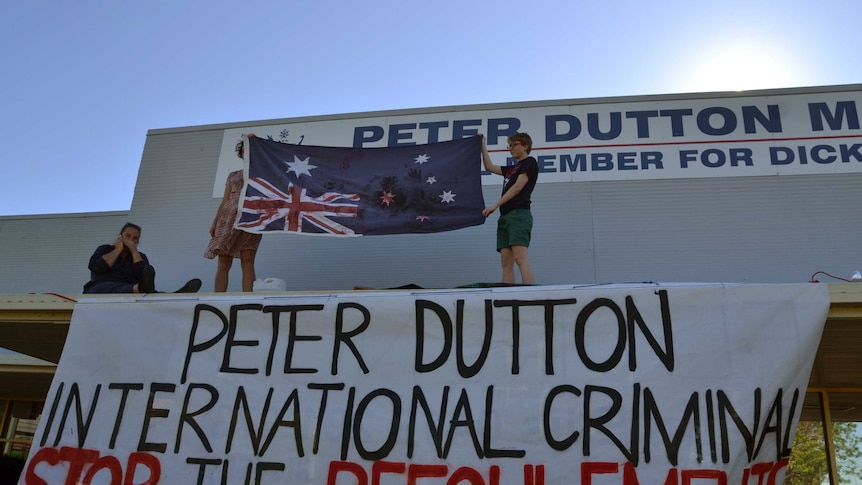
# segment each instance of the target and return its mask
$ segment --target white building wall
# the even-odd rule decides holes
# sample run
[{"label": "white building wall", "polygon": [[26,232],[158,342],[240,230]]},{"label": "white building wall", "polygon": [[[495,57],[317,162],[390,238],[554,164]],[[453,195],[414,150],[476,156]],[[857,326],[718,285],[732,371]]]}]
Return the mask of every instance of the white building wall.
[{"label": "white building wall", "polygon": [[[862,173],[811,174],[538,183],[534,193],[534,238],[529,253],[539,284],[641,282],[792,282],[807,281],[814,272],[822,270],[845,277],[862,266],[858,242],[862,240],[862,219],[855,198],[862,185]],[[208,230],[220,200],[212,195],[219,159],[228,140],[223,140],[224,132],[282,125],[291,119],[184,128],[151,130],[147,137],[131,208],[129,212],[0,218],[0,293],[52,292],[77,295],[88,278],[87,259],[98,244],[110,243],[122,224],[128,220],[143,226],[141,247],[157,270],[157,288],[171,291],[193,276],[204,280],[202,291],[211,291],[216,263],[201,256],[209,240]],[[497,213],[485,225],[439,234],[358,237],[345,239],[275,234],[264,235],[257,259],[257,276],[285,278],[290,291],[352,289],[355,285],[384,288],[413,283],[431,289],[500,280],[499,258],[494,248]],[[230,291],[240,290],[240,268],[236,261],[230,280]],[[493,185],[483,188],[486,202],[498,199],[501,186]]]},{"label": "white building wall", "polygon": [[73,294],[81,293],[83,284],[89,280],[88,259],[97,245],[111,242],[129,217],[127,211],[98,213],[0,217],[0,294],[50,293]]},{"label": "white building wall", "polygon": [[862,268],[862,253],[857,242],[862,235],[862,215],[853,201],[862,183],[861,174],[747,177],[627,182],[593,185],[593,210],[592,219],[595,228],[596,282],[662,281],[807,282],[813,273],[822,270],[847,279],[854,270]]}]

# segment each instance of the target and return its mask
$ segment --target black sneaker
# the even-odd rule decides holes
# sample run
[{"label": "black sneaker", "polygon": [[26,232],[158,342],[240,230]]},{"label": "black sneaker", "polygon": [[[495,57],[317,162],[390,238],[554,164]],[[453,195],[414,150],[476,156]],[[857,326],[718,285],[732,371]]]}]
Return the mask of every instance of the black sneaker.
[{"label": "black sneaker", "polygon": [[155,275],[155,270],[153,266],[147,265],[143,271],[143,275],[141,280],[138,284],[138,291],[141,293],[152,293],[156,292],[154,283]]},{"label": "black sneaker", "polygon": [[201,280],[197,278],[194,278],[185,283],[182,287],[173,293],[196,293],[201,288],[202,284]]}]

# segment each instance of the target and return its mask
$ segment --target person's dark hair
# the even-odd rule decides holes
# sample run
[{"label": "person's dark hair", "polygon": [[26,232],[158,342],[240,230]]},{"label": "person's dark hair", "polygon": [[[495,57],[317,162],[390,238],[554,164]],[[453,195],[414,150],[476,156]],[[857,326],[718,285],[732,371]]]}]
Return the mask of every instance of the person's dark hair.
[{"label": "person's dark hair", "polygon": [[510,145],[513,142],[519,142],[525,147],[527,154],[530,154],[532,147],[532,140],[529,134],[520,132],[512,135],[507,138]]},{"label": "person's dark hair", "polygon": [[140,226],[130,222],[126,222],[123,226],[120,231],[119,234],[123,233],[125,229],[130,227],[136,229],[139,233],[143,233]]}]

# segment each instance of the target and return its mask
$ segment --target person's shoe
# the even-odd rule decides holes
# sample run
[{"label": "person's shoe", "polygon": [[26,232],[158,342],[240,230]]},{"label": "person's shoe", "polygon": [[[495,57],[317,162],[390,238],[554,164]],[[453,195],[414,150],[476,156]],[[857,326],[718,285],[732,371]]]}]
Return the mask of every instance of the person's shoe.
[{"label": "person's shoe", "polygon": [[185,283],[182,287],[173,293],[196,293],[201,288],[202,284],[201,280],[197,278],[194,278]]},{"label": "person's shoe", "polygon": [[143,271],[143,275],[141,280],[138,284],[138,291],[141,293],[153,293],[156,291],[154,282],[155,276],[155,270],[153,266],[147,265]]}]

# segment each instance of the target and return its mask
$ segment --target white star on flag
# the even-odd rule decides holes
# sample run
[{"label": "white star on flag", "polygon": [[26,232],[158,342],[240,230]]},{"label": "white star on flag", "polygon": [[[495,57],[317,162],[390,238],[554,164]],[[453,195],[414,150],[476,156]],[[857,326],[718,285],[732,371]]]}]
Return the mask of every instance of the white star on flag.
[{"label": "white star on flag", "polygon": [[444,191],[443,194],[439,195],[440,199],[441,197],[441,202],[448,203],[449,203],[453,202],[456,195],[451,193],[453,192],[449,191]]},{"label": "white star on flag", "polygon": [[303,160],[299,159],[295,154],[294,156],[295,162],[285,162],[289,167],[286,173],[290,173],[291,171],[295,172],[298,177],[305,174],[311,177],[310,170],[318,167],[309,164],[309,157],[307,157]]},{"label": "white star on flag", "polygon": [[418,156],[414,159],[416,164],[422,164],[427,163],[430,157],[427,156],[427,154],[423,154]]},{"label": "white star on flag", "polygon": [[428,184],[432,184],[436,183],[436,177],[434,176],[429,176],[426,181]]}]

